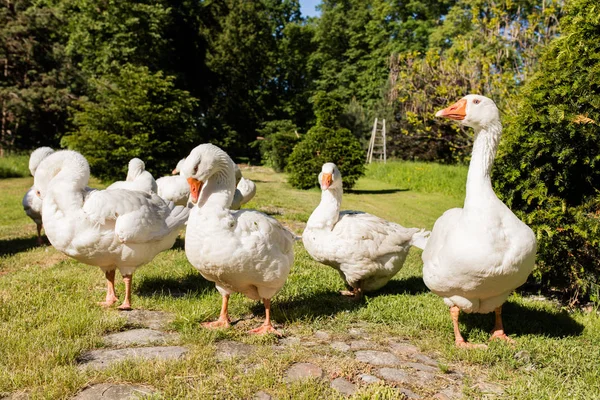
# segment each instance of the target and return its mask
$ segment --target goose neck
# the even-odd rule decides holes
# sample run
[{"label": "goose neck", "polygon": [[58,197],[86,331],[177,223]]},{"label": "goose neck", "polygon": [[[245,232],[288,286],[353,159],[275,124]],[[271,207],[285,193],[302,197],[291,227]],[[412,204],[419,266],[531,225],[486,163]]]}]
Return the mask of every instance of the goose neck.
[{"label": "goose neck", "polygon": [[199,207],[206,207],[230,208],[235,192],[235,176],[233,170],[233,164],[230,168],[225,168],[216,172],[208,178],[201,192],[198,202]]},{"label": "goose neck", "polygon": [[466,189],[465,208],[476,205],[489,198],[496,198],[491,185],[491,172],[502,130],[500,122],[499,121],[486,127],[476,130],[471,159],[468,172]]},{"label": "goose neck", "polygon": [[342,197],[343,192],[341,188],[330,188],[327,190],[322,191],[321,200],[318,206],[312,214],[307,223],[307,227],[323,229],[324,228],[329,230],[333,229],[339,218],[339,213],[341,205]]}]

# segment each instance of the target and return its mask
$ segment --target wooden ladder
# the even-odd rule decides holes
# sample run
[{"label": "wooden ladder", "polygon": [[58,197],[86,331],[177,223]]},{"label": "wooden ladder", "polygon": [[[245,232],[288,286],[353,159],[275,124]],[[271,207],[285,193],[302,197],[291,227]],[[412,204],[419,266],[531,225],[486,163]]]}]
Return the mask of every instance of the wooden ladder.
[{"label": "wooden ladder", "polygon": [[385,164],[387,160],[386,149],[386,126],[385,119],[379,120],[375,118],[367,155],[367,163],[372,163],[373,159],[373,155],[375,155],[375,161],[383,161]]}]

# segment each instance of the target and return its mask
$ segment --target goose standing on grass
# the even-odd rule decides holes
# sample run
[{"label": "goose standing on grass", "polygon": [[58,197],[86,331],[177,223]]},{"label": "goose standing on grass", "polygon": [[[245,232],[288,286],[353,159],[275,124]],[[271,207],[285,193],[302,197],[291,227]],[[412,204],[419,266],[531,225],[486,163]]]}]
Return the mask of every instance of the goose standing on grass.
[{"label": "goose standing on grass", "polygon": [[[40,247],[43,243],[41,236],[42,222],[42,201],[36,194],[36,189],[33,185],[25,194],[22,200],[22,205],[26,214],[36,223],[37,233],[37,241]],[[35,172],[42,160],[54,152],[53,148],[47,147],[40,147],[31,153],[29,161],[29,169],[32,176],[35,176]]]},{"label": "goose standing on grass", "polygon": [[512,341],[504,332],[500,308],[513,290],[524,283],[534,266],[536,251],[536,239],[532,230],[515,216],[507,206],[499,200],[492,189],[490,174],[502,130],[498,109],[491,99],[478,95],[468,95],[449,107],[438,112],[435,116],[452,119],[474,129],[475,137],[468,174],[464,207],[447,210],[436,222],[422,258],[424,263],[423,278],[428,288],[444,298],[445,303],[449,306],[453,322],[456,347],[484,347],[484,345],[473,345],[466,342],[459,331],[458,320],[460,310],[465,312],[487,313],[495,311],[495,325],[490,338]]},{"label": "goose standing on grass", "polygon": [[340,211],[343,191],[341,173],[334,163],[325,163],[318,177],[322,192],[321,201],[310,217],[302,236],[305,249],[315,260],[336,269],[350,290],[341,293],[359,298],[363,292],[373,291],[382,287],[400,270],[412,245],[423,249],[429,233],[417,228],[406,228],[400,225],[363,212],[351,211]]},{"label": "goose standing on grass", "polygon": [[236,190],[235,191],[231,206],[231,210],[239,210],[241,207],[243,205],[250,201],[256,194],[256,187],[255,183],[251,180],[244,178],[242,174],[241,170],[238,165],[235,166]]},{"label": "goose standing on grass", "polygon": [[171,203],[167,204],[157,195],[136,191],[120,189],[108,190],[95,190],[87,188],[90,172],[87,160],[77,152],[65,150],[52,154],[42,161],[35,174],[34,185],[43,201],[42,216],[47,237],[56,249],[81,262],[99,267],[104,271],[107,281],[107,292],[105,301],[99,304],[109,307],[118,301],[114,288],[115,269],[119,269],[125,283],[125,299],[119,308],[124,310],[131,309],[131,279],[136,268],[151,261],[158,253],[172,247],[188,216],[189,209],[180,206],[176,207]]},{"label": "goose standing on grass", "polygon": [[158,188],[157,192],[160,197],[167,201],[171,201],[178,205],[187,205],[190,193],[188,183],[185,177],[182,175],[181,170],[185,161],[185,158],[178,162],[177,166],[172,172],[172,176],[167,176],[159,178],[156,182]]},{"label": "goose standing on grass", "polygon": [[265,322],[261,327],[251,330],[250,333],[262,334],[271,333],[281,335],[271,324],[270,313],[270,300],[284,285],[294,259],[293,247],[295,238],[278,221],[258,211],[250,210],[230,211],[230,206],[235,190],[235,174],[233,161],[223,150],[211,144],[203,144],[193,149],[186,159],[183,171],[189,182],[192,202],[196,205],[191,210],[185,237],[185,252],[190,263],[208,280],[215,282],[217,290],[222,294],[222,305],[219,320],[202,325],[207,328],[228,327],[231,323],[227,312],[230,293],[239,292],[254,300],[263,300],[266,314]]},{"label": "goose standing on grass", "polygon": [[134,158],[129,161],[128,168],[128,173],[125,181],[117,181],[107,187],[107,190],[121,189],[141,191],[147,193],[153,194],[158,192],[157,184],[150,172],[146,171],[144,162],[138,158]]}]

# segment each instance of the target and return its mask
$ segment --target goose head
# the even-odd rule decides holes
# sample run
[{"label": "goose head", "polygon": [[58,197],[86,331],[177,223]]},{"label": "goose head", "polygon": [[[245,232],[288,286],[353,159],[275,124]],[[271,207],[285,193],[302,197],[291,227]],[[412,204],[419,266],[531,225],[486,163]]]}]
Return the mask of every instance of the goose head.
[{"label": "goose head", "polygon": [[177,164],[175,168],[175,169],[172,170],[172,175],[176,175],[180,173],[181,172],[186,159],[187,158],[182,158]]},{"label": "goose head", "polygon": [[[218,183],[227,185],[232,184],[231,190],[232,194],[235,189],[234,180],[234,164],[230,157],[223,150],[216,146],[211,144],[202,144],[193,149],[187,157],[183,166],[182,173],[187,179],[190,189],[191,198],[193,203],[197,203],[201,191],[203,186],[209,179],[215,175],[225,175]],[[230,174],[232,179],[228,179]]]},{"label": "goose head", "polygon": [[141,173],[145,171],[145,165],[143,161],[138,158],[134,158],[129,161],[128,168],[128,173],[126,179],[126,181],[130,182],[136,179]]},{"label": "goose head", "polygon": [[40,147],[33,151],[30,156],[29,161],[29,169],[32,176],[35,176],[36,169],[37,169],[41,162],[41,161],[54,152],[53,148],[47,147]]},{"label": "goose head", "polygon": [[342,179],[340,171],[334,163],[326,163],[322,166],[322,170],[318,177],[320,186],[323,191],[326,190],[340,188],[342,187]]},{"label": "goose head", "polygon": [[58,184],[81,191],[85,190],[86,186],[89,181],[90,172],[89,165],[84,156],[77,152],[68,150],[63,150],[52,153],[39,164],[34,176],[34,185],[36,189],[36,195],[42,199],[44,198],[50,187]]},{"label": "goose head", "polygon": [[471,127],[477,130],[483,129],[493,124],[499,123],[499,111],[494,101],[487,97],[479,95],[471,94],[464,97],[450,106],[442,110],[438,111],[434,116],[441,117],[459,121],[460,124]]}]

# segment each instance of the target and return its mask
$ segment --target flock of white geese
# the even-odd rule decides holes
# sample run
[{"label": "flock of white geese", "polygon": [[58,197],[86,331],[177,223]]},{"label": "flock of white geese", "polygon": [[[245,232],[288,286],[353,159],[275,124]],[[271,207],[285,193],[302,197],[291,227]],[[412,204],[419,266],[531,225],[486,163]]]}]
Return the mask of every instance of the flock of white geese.
[{"label": "flock of white geese", "polygon": [[[113,183],[105,191],[88,188],[90,171],[88,161],[76,151],[39,148],[30,156],[30,170],[35,182],[22,201],[25,211],[36,222],[39,241],[42,224],[51,244],[58,250],[83,263],[100,267],[107,280],[106,296],[101,305],[108,307],[118,302],[114,287],[115,271],[119,270],[125,284],[125,297],[119,309],[131,309],[131,278],[136,269],[149,262],[160,252],[172,247],[180,231],[185,227],[185,253],[190,263],[208,280],[214,282],[222,297],[222,307],[218,320],[202,324],[207,328],[229,327],[228,302],[231,293],[238,292],[265,304],[265,322],[250,333],[281,335],[271,323],[270,300],[284,286],[294,261],[294,243],[298,238],[272,217],[254,210],[239,209],[257,193],[255,183],[242,177],[239,169],[225,152],[213,144],[202,144],[193,149],[187,157],[179,162],[172,175],[155,180],[138,158],[131,159],[126,180]],[[458,323],[459,312],[496,313],[496,322],[490,339],[512,340],[504,333],[500,308],[511,292],[525,282],[534,265],[537,241],[531,229],[517,218],[497,197],[492,189],[490,174],[502,128],[497,107],[489,98],[470,94],[435,115],[458,121],[474,130],[475,138],[468,174],[464,207],[448,210],[437,220],[431,232],[410,228],[359,211],[340,211],[342,199],[342,175],[334,163],[325,163],[318,178],[322,192],[321,201],[308,220],[302,238],[305,249],[317,261],[337,270],[348,288],[343,294],[357,297],[384,286],[401,268],[412,245],[423,249],[423,279],[429,290],[443,297],[451,312],[456,345],[460,347],[481,347],[464,341]]]}]

